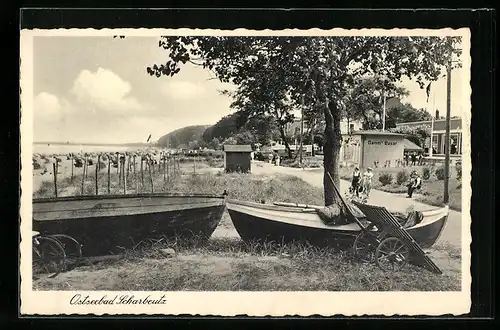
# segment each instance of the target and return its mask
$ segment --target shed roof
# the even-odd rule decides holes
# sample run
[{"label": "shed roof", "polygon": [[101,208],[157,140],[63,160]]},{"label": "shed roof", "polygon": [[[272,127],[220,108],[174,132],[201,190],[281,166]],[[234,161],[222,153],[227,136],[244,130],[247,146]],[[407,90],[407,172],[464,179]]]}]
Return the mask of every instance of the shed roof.
[{"label": "shed roof", "polygon": [[404,142],[404,149],[407,150],[413,150],[418,151],[423,149],[411,141],[407,139],[404,139],[403,144]]},{"label": "shed roof", "polygon": [[353,130],[352,135],[371,135],[390,136],[403,136],[403,134],[395,133],[386,131],[368,130],[357,130],[359,131],[354,131]]},{"label": "shed roof", "polygon": [[224,144],[223,149],[225,152],[238,152],[242,153],[247,152],[249,153],[253,151],[250,145],[225,145]]}]

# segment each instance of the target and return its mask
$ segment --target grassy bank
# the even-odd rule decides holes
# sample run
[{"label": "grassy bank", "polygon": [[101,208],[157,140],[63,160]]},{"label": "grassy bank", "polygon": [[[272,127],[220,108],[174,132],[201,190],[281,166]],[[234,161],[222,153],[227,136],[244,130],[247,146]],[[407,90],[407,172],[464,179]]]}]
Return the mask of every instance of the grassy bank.
[{"label": "grassy bank", "polygon": [[[167,192],[192,193],[221,194],[225,189],[228,193],[230,198],[259,202],[263,201],[272,202],[276,201],[291,202],[298,202],[319,205],[323,203],[323,190],[308,184],[301,179],[291,175],[281,175],[267,176],[251,174],[239,174],[235,173],[227,174],[221,170],[212,168],[199,162],[195,173],[191,164],[181,164],[180,169],[174,173],[172,169],[169,176],[164,177],[163,172],[158,171],[154,173],[144,172],[143,181],[139,173],[130,173],[127,180],[127,193]],[[58,196],[81,195],[82,180],[84,176],[80,175],[74,176],[73,181],[68,177],[58,181]],[[34,197],[51,197],[55,195],[53,181],[44,181],[38,190],[34,192]],[[96,191],[95,178],[95,169],[91,168],[84,184],[84,195],[94,195]],[[123,184],[119,184],[119,178],[115,168],[110,179],[110,194],[120,194],[124,193]],[[103,195],[107,194],[107,170],[103,169],[98,176],[98,194]]]},{"label": "grassy bank", "polygon": [[[404,182],[400,184],[397,183],[397,173],[405,170],[408,176],[412,170],[416,170],[422,175],[424,167],[420,166],[403,168],[374,168],[374,176],[372,180],[372,188],[390,193],[403,194],[407,194],[407,189]],[[428,167],[431,174],[429,179],[423,179],[422,188],[414,192],[414,199],[427,204],[437,206],[441,206],[443,202],[443,190],[444,180],[439,180],[436,176],[436,171],[438,167]],[[454,168],[450,166],[450,178],[449,183],[450,191],[449,195],[450,199],[449,202],[450,208],[459,211],[462,209],[462,188],[461,181],[456,179],[456,172]],[[339,171],[340,173],[340,178],[350,181],[352,177],[353,168],[349,167],[341,167]],[[392,177],[392,183],[383,185],[379,178],[385,174],[390,174]]]},{"label": "grassy bank", "polygon": [[[171,291],[189,290],[198,291],[308,291],[322,290],[337,291],[453,291],[460,290],[460,273],[448,271],[446,275],[436,275],[411,265],[401,271],[393,273],[385,273],[372,264],[363,264],[352,260],[349,254],[331,249],[320,249],[312,246],[295,244],[284,245],[245,243],[237,239],[212,239],[206,244],[200,245],[191,242],[165,241],[151,242],[140,250],[130,252],[125,258],[119,261],[103,263],[79,268],[70,272],[61,274],[54,279],[42,278],[34,282],[34,290],[70,290]],[[176,256],[166,257],[164,252],[166,248],[175,248]]]}]

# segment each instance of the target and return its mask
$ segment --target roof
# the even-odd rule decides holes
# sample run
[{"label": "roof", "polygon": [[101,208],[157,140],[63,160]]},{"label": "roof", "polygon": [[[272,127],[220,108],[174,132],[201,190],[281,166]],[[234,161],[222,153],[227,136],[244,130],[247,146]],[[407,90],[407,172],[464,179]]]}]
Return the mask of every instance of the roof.
[{"label": "roof", "polygon": [[251,145],[225,145],[224,144],[223,149],[225,152],[249,152],[249,153],[253,151],[251,147]]},{"label": "roof", "polygon": [[423,149],[411,141],[407,139],[404,139],[403,144],[404,142],[404,149],[407,150],[421,150]]},{"label": "roof", "polygon": [[358,131],[354,131],[353,130],[352,135],[371,135],[390,136],[403,136],[403,134],[395,133],[386,131],[368,130],[360,130]]},{"label": "roof", "polygon": [[[397,122],[396,127],[407,126],[415,126],[426,125],[431,126],[429,125],[433,124],[433,130],[445,130],[446,123],[446,119],[435,119],[433,123],[431,120],[427,121],[408,122],[398,123]],[[462,120],[461,116],[456,118],[450,118],[450,130],[461,130],[462,128]]]}]

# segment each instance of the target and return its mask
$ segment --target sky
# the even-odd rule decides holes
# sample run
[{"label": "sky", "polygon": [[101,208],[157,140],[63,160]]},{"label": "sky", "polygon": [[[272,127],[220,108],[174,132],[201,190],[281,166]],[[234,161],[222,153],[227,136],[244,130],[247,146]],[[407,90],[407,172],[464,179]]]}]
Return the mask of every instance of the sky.
[{"label": "sky", "polygon": [[[146,73],[146,66],[164,63],[168,60],[168,53],[158,46],[158,37],[128,37],[124,39],[108,37],[39,37],[34,37],[34,72],[33,76],[34,102],[34,142],[45,141],[99,143],[116,143],[145,142],[151,133],[153,142],[173,130],[190,125],[213,125],[222,117],[236,111],[230,108],[231,100],[228,96],[220,95],[219,91],[234,87],[220,82],[207,71],[192,65],[183,66],[179,74],[173,77],[152,77]],[[451,113],[458,116],[464,111],[463,104],[464,81],[468,68],[455,69],[452,74]],[[446,108],[446,78],[433,83],[429,106],[430,113],[433,106],[444,116]],[[401,83],[411,94],[401,101],[410,103],[417,108],[426,108],[426,91],[419,88],[417,83],[405,79]]]}]

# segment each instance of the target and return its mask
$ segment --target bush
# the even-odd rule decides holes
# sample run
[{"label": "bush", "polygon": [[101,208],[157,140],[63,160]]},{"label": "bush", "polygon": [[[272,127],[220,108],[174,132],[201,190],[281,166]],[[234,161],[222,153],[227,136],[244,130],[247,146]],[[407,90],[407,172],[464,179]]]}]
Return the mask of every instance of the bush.
[{"label": "bush", "polygon": [[396,182],[398,185],[402,185],[402,184],[407,182],[409,178],[409,174],[404,170],[398,172],[396,178]]},{"label": "bush", "polygon": [[392,183],[393,179],[392,175],[389,173],[381,173],[378,178],[379,180],[382,184],[384,186]]},{"label": "bush", "polygon": [[422,178],[425,180],[429,180],[431,175],[431,169],[428,167],[424,167],[422,173]]},{"label": "bush", "polygon": [[462,165],[460,161],[457,161],[455,165],[456,172],[456,176],[457,180],[461,180],[462,176]]},{"label": "bush", "polygon": [[437,168],[435,172],[436,176],[437,179],[440,180],[444,180],[445,176],[444,172],[444,168],[442,167],[438,168]]},{"label": "bush", "polygon": [[41,168],[41,166],[36,160],[34,161],[33,162],[33,169],[36,170]]}]

